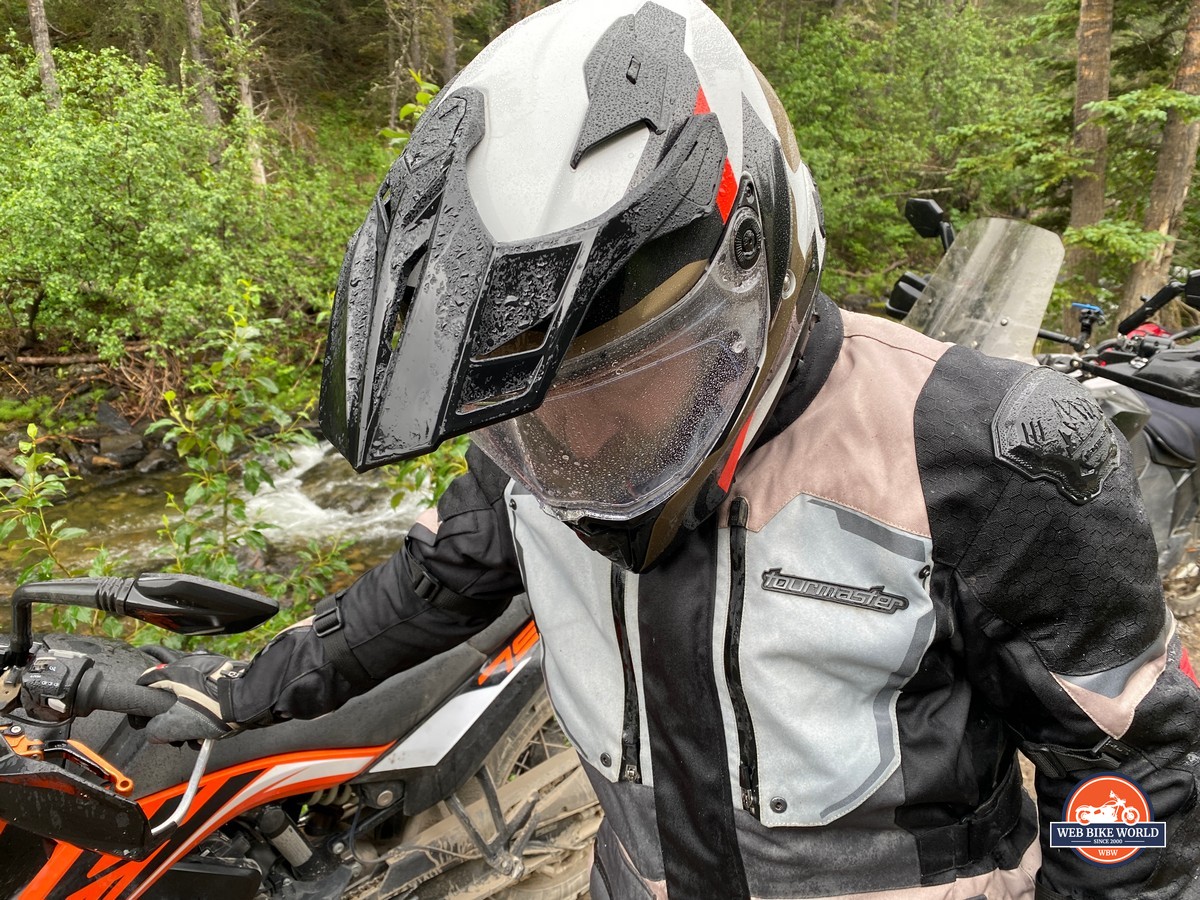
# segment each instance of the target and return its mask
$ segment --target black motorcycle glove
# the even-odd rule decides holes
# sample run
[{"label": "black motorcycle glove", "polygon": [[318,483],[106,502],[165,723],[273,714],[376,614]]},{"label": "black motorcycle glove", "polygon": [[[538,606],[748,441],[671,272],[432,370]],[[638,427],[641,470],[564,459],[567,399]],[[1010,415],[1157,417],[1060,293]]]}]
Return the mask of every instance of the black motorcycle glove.
[{"label": "black motorcycle glove", "polygon": [[225,738],[244,727],[235,720],[229,701],[229,687],[246,667],[247,663],[233,661],[223,656],[209,653],[197,653],[147,670],[137,679],[137,684],[171,692],[178,698],[168,711],[150,719],[146,726],[151,743],[172,743]]}]

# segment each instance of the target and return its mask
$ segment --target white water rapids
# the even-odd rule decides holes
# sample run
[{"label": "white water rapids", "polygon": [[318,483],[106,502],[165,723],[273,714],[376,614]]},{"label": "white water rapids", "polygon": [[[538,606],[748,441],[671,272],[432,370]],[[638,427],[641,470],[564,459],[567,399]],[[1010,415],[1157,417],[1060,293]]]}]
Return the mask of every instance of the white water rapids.
[{"label": "white water rapids", "polygon": [[[248,498],[249,519],[271,524],[265,531],[273,558],[303,549],[314,539],[326,545],[342,539],[352,545],[347,555],[359,570],[384,559],[399,546],[412,523],[428,502],[422,495],[406,496],[396,509],[391,507],[391,492],[378,471],[358,475],[327,443],[292,449],[293,468],[273,473],[274,487],[263,485],[255,496]],[[124,473],[109,480],[86,483],[67,500],[47,510],[47,520],[64,519],[67,526],[85,528],[88,534],[65,545],[61,555],[72,569],[86,570],[99,546],[123,558],[118,572],[131,574],[159,567],[169,556],[161,531],[168,491],[181,498],[189,483],[184,473],[175,471],[145,475]],[[7,595],[15,584],[19,571],[32,560],[22,563],[14,543],[0,548],[0,591]],[[7,620],[7,610],[2,610],[0,620]]]}]

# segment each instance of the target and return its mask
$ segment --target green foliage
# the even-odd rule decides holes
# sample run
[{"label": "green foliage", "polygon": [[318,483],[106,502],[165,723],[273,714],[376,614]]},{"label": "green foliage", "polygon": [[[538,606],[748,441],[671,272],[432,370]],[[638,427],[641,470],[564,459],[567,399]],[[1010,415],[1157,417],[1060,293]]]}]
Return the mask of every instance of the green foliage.
[{"label": "green foliage", "polygon": [[0,397],[0,423],[29,422],[42,419],[49,412],[52,402],[50,398],[45,396],[28,396],[22,398]]},{"label": "green foliage", "polygon": [[[905,198],[916,195],[936,195],[946,208],[971,209],[981,189],[950,178],[964,155],[992,152],[1008,140],[1010,131],[988,124],[1012,108],[1014,98],[1029,96],[1033,76],[1025,60],[1013,52],[1015,29],[985,16],[969,4],[951,15],[942,4],[903,10],[895,26],[849,15],[818,20],[800,31],[798,48],[761,61],[791,116],[801,150],[820,188],[830,231],[830,262],[823,285],[835,295],[857,292],[878,296],[889,286],[884,274],[896,261],[927,252],[900,215]],[[955,129],[971,128],[972,145]],[[992,168],[980,168],[972,174],[992,178]],[[994,197],[1007,192],[998,187],[990,191]]]},{"label": "green foliage", "polygon": [[1096,114],[1096,121],[1107,126],[1125,126],[1150,124],[1159,125],[1166,122],[1168,111],[1177,110],[1190,121],[1200,120],[1200,97],[1159,85],[1154,85],[1144,89],[1131,90],[1113,99],[1091,104],[1089,108]]},{"label": "green foliage", "polygon": [[70,527],[62,518],[52,518],[52,504],[67,493],[67,483],[73,479],[64,461],[37,446],[39,431],[36,425],[29,424],[26,431],[28,439],[19,443],[15,463],[25,473],[18,479],[0,478],[0,542],[6,541],[20,548],[22,569],[17,583],[78,574],[67,565],[62,556],[63,544],[82,537],[85,533],[83,529]]},{"label": "green foliage", "polygon": [[440,89],[439,86],[428,81],[418,72],[410,69],[409,74],[416,86],[415,101],[407,103],[400,108],[397,114],[398,121],[403,124],[412,123],[403,130],[388,128],[382,128],[378,134],[388,139],[389,146],[399,153],[406,147],[412,131]]},{"label": "green foliage", "polygon": [[194,365],[187,380],[188,399],[181,399],[172,391],[165,394],[169,417],[153,424],[147,432],[162,432],[164,441],[173,444],[186,465],[190,485],[183,497],[168,496],[168,507],[179,519],[164,516],[163,534],[177,571],[203,575],[219,581],[237,581],[243,565],[236,554],[243,551],[267,552],[266,523],[250,520],[247,503],[264,485],[273,486],[270,463],[284,470],[292,465],[289,445],[313,439],[301,425],[312,403],[298,412],[281,405],[280,390],[275,380],[279,368],[268,347],[267,336],[280,325],[277,319],[250,320],[259,302],[253,284],[242,281],[239,302],[226,309],[227,326],[207,329],[197,337],[199,352],[213,351],[214,357]]},{"label": "green foliage", "polygon": [[215,131],[202,124],[188,91],[166,83],[158,66],[138,64],[115,51],[56,53],[63,107],[51,115],[44,109],[32,53],[13,47],[0,55],[0,130],[7,138],[6,152],[0,156],[0,296],[7,308],[10,344],[46,334],[64,345],[100,349],[110,360],[119,358],[123,340],[140,337],[164,344],[188,341],[201,324],[221,321],[223,297],[236,289],[235,272],[254,272],[263,291],[265,306],[277,315],[294,318],[323,303],[337,270],[345,237],[358,222],[362,197],[353,177],[346,191],[341,171],[280,151],[278,168],[266,189],[253,183],[244,130],[259,127],[240,117]]},{"label": "green foliage", "polygon": [[[332,581],[349,573],[342,543],[324,547],[314,543],[299,553],[296,564],[287,572],[270,571],[264,565],[269,549],[266,532],[272,524],[252,517],[248,501],[266,487],[274,487],[273,471],[292,467],[291,447],[314,441],[304,425],[313,403],[299,404],[296,391],[297,372],[282,364],[271,350],[282,323],[257,315],[260,300],[256,287],[241,280],[239,299],[226,310],[227,325],[202,332],[197,340],[202,361],[194,365],[188,378],[186,399],[167,393],[168,417],[150,426],[174,446],[186,465],[190,486],[181,498],[169,493],[160,534],[166,541],[165,551],[173,560],[171,570],[236,584],[280,599],[290,593],[298,598],[270,623],[269,630],[282,628],[308,614],[311,604],[328,590]],[[236,636],[204,641],[204,645],[236,656],[264,641],[264,631],[249,637]],[[165,633],[159,638],[169,646],[195,647],[198,642]],[[290,389],[281,389],[277,381],[293,384]]]},{"label": "green foliage", "polygon": [[424,501],[430,506],[434,505],[454,479],[467,470],[465,455],[470,445],[468,436],[461,436],[444,443],[431,453],[421,457],[392,465],[387,468],[388,476],[387,483],[394,492],[390,502],[394,508],[413,494],[421,494]]},{"label": "green foliage", "polygon": [[1094,225],[1081,228],[1067,228],[1062,236],[1066,246],[1082,246],[1096,251],[1105,257],[1131,264],[1146,257],[1166,239],[1160,232],[1144,232],[1139,224],[1126,220],[1105,219]]}]

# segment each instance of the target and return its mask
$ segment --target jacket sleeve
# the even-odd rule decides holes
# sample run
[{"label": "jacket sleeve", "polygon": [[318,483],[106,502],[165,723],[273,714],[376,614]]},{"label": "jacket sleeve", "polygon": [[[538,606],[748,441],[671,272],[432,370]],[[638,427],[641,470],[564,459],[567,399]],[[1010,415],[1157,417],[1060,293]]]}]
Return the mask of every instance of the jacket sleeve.
[{"label": "jacket sleeve", "polygon": [[[1200,854],[1200,812],[1197,808],[1197,772],[1200,767],[1200,691],[1160,592],[1156,550],[1130,460],[1129,447],[1080,385],[1046,370],[1014,369],[1007,363],[989,380],[1003,391],[977,390],[970,400],[946,404],[958,435],[944,448],[928,452],[940,462],[943,486],[931,507],[943,512],[942,576],[957,599],[964,664],[972,684],[1004,718],[1035,765],[1042,855],[1038,898],[1195,898]],[[1079,781],[1098,774],[1118,774],[1138,784],[1147,796],[1156,820],[1166,822],[1167,848],[1145,849],[1119,866],[1089,862],[1072,849],[1050,846],[1050,823],[1064,820],[1064,806]]]},{"label": "jacket sleeve", "polygon": [[256,655],[242,676],[230,686],[229,702],[236,722],[254,726],[295,718],[313,718],[333,710],[353,696],[472,637],[496,619],[523,588],[502,500],[507,477],[473,447],[468,454],[468,471],[453,481],[435,509],[426,511],[411,528],[402,548],[385,562],[362,575],[352,586],[318,605],[317,627],[311,618],[279,634]]}]

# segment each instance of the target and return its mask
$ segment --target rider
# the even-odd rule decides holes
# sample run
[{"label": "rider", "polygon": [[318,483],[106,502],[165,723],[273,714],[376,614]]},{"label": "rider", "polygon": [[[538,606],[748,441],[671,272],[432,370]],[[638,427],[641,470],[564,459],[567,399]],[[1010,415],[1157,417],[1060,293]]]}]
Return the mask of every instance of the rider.
[{"label": "rider", "polygon": [[[336,295],[322,385],[323,432],[359,470],[422,454],[452,435],[472,432],[469,469],[414,526],[397,555],[318,607],[316,622],[280,634],[244,669],[213,656],[189,657],[144,676],[181,700],[149,725],[155,740],[181,741],[318,714],[480,631],[522,590],[528,592],[544,642],[546,680],[560,721],[580,755],[607,815],[597,842],[592,897],[1013,897],[1046,898],[1195,897],[1200,693],[1159,593],[1154,547],[1123,440],[1078,385],[1054,373],[948,346],[879,319],[840,312],[816,287],[826,245],[819,199],[779,100],[716,17],[697,0],[563,0],[503,34],[431,104],[351,243]],[[1136,780],[1167,827],[1168,845],[1108,868],[1047,844],[1048,828],[1083,775],[1111,770]],[[1042,833],[1014,757],[1019,746],[1035,761]]]}]

